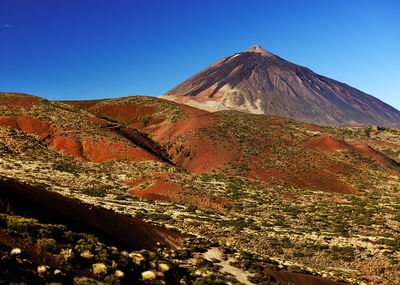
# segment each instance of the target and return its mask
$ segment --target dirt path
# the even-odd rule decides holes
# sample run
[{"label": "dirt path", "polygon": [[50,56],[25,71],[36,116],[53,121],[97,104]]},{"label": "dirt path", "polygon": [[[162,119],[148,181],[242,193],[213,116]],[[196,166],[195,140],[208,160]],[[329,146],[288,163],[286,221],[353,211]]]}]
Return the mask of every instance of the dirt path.
[{"label": "dirt path", "polygon": [[221,262],[215,263],[218,265],[222,267],[219,271],[232,274],[238,281],[248,285],[252,285],[255,283],[251,283],[247,278],[251,275],[250,273],[239,268],[233,266],[229,264],[232,260],[233,262],[235,260],[231,257],[226,260],[223,260],[222,254],[220,250],[217,248],[210,248],[208,251],[203,254],[203,258],[207,260],[212,261],[216,259],[220,261]]}]

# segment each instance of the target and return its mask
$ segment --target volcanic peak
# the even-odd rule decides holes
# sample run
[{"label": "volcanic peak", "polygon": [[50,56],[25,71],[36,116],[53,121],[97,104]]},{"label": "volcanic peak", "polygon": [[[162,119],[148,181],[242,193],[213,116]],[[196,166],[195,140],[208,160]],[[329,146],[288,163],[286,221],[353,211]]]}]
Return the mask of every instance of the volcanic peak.
[{"label": "volcanic peak", "polygon": [[333,126],[361,126],[380,125],[390,127],[400,127],[400,112],[382,101],[345,84],[317,74],[306,68],[287,61],[267,51],[258,45],[254,45],[242,53],[237,53],[219,60],[166,93],[161,98],[189,105],[198,108],[214,112],[224,110],[234,110],[257,114],[266,114],[292,118],[305,122]]},{"label": "volcanic peak", "polygon": [[275,56],[275,55],[269,52],[260,46],[258,45],[254,45],[252,46],[243,52],[252,52],[261,54],[265,56],[269,56],[270,57]]}]

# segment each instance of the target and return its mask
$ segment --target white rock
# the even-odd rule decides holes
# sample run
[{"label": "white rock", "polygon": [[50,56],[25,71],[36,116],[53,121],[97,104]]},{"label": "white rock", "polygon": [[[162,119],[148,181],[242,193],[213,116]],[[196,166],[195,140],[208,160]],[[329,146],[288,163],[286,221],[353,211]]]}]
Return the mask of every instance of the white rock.
[{"label": "white rock", "polygon": [[129,257],[132,258],[133,262],[138,265],[143,261],[145,261],[145,258],[139,253],[135,253],[133,252],[129,254]]},{"label": "white rock", "polygon": [[83,251],[80,255],[82,257],[88,259],[92,258],[94,255],[88,250]]},{"label": "white rock", "polygon": [[101,263],[96,263],[92,265],[93,271],[93,273],[97,275],[102,274],[107,272],[107,266],[105,264]]},{"label": "white rock", "polygon": [[159,263],[161,264],[158,264],[158,267],[160,271],[165,272],[169,270],[170,268],[167,264],[163,263]]},{"label": "white rock", "polygon": [[17,255],[21,253],[21,249],[19,248],[13,248],[11,251],[11,255]]},{"label": "white rock", "polygon": [[155,272],[153,271],[145,271],[141,273],[143,281],[144,280],[152,280],[156,279],[156,275],[157,276]]},{"label": "white rock", "polygon": [[46,272],[47,268],[47,266],[41,265],[42,266],[38,266],[37,269],[38,273],[40,274]]},{"label": "white rock", "polygon": [[196,270],[195,272],[195,276],[196,275],[200,276],[202,273],[200,270]]},{"label": "white rock", "polygon": [[156,264],[154,262],[150,261],[149,264],[149,265],[152,269],[156,268]]},{"label": "white rock", "polygon": [[72,254],[72,249],[62,249],[60,253],[63,257],[65,261],[67,261],[71,258]]},{"label": "white rock", "polygon": [[120,270],[116,270],[115,272],[115,276],[119,278],[121,278],[125,276],[124,274],[125,273]]}]

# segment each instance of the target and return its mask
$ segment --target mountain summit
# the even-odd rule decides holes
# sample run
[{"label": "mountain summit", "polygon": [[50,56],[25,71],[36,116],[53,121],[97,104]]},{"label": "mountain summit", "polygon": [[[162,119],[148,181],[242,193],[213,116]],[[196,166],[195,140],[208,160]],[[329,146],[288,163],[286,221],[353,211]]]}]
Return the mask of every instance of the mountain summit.
[{"label": "mountain summit", "polygon": [[255,45],[251,47],[246,50],[245,52],[252,52],[259,53],[266,56],[276,56],[274,55],[258,45]]},{"label": "mountain summit", "polygon": [[219,60],[164,94],[161,98],[185,104],[209,111],[234,110],[258,114],[268,114],[281,116],[322,125],[344,125],[353,126],[382,125],[392,127],[400,127],[400,112],[394,108],[374,97],[345,84],[317,74],[307,68],[289,62],[269,52],[258,45],[254,45],[242,53],[237,53]]}]

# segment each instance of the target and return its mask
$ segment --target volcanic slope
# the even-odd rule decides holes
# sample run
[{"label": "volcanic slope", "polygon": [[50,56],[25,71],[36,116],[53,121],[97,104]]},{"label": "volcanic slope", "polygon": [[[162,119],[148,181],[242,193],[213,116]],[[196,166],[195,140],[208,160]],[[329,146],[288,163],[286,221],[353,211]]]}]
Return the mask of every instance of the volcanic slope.
[{"label": "volcanic slope", "polygon": [[241,176],[280,185],[291,186],[337,193],[356,193],[363,190],[366,184],[373,184],[374,177],[368,174],[370,170],[377,168],[397,174],[400,169],[397,162],[369,145],[366,136],[354,140],[352,135],[337,137],[329,133],[337,129],[305,124],[294,120],[271,116],[247,114],[235,111],[224,111],[212,113],[185,105],[150,97],[137,96],[95,101],[78,101],[70,103],[83,107],[99,116],[115,120],[130,127],[139,128],[166,149],[173,162],[178,166],[197,174],[206,173],[218,173],[231,176]]},{"label": "volcanic slope", "polygon": [[334,126],[357,126],[380,125],[391,127],[400,127],[400,112],[394,108],[376,98],[345,84],[317,74],[309,69],[289,62],[256,45],[243,52],[224,57],[166,93],[161,98],[185,104],[209,111],[228,110],[236,110],[258,114],[265,114],[293,118],[301,121]]},{"label": "volcanic slope", "polygon": [[[399,284],[400,256],[398,201],[399,176],[395,164],[371,148],[376,146],[395,159],[400,133],[397,129],[343,128],[320,127],[280,118],[231,112],[211,113],[160,99],[142,96],[96,101],[74,102],[75,106],[24,95],[2,93],[2,108],[4,123],[0,128],[0,263],[9,273],[5,283],[36,280],[40,283],[61,282],[59,276],[71,280],[71,273],[108,283],[117,278],[123,283],[178,284],[183,277],[186,284],[237,284],[233,276],[222,272],[220,265],[229,263],[239,281],[257,284],[284,282],[299,284],[334,284],[322,276],[339,282]],[[298,187],[280,182],[270,182],[243,177],[250,175],[245,167],[233,167],[249,164],[249,158],[225,164],[236,149],[255,149],[257,153],[263,148],[261,142],[269,140],[276,143],[281,154],[273,164],[274,169],[288,164],[286,160],[302,151],[313,156],[322,158],[321,163],[348,163],[355,177],[323,169],[332,177],[362,193],[342,193],[313,190],[312,186]],[[87,155],[75,156],[51,146],[53,132],[45,139],[22,124],[13,124],[21,115],[45,122],[57,129],[77,131],[74,138],[83,144],[95,135],[147,151],[120,134],[118,130],[139,128],[138,134],[146,132],[159,149],[168,148],[172,160],[189,166],[190,158],[200,161],[203,148],[212,150],[203,159],[214,165],[223,157],[222,169],[212,166],[207,174],[205,162],[194,174],[156,157],[121,156],[102,161],[92,160]],[[77,233],[90,229],[100,240],[104,237],[133,245],[127,253],[121,245],[104,240],[102,246],[95,238]],[[160,247],[153,252],[134,250],[160,242]],[[13,216],[17,214],[28,214],[28,209],[39,222]],[[153,271],[149,275],[156,280],[144,280],[143,271]],[[20,271],[35,277],[21,280]],[[165,140],[166,144],[156,143],[156,136]],[[50,223],[64,223],[68,230],[63,226],[46,225]],[[357,150],[359,145],[370,157]],[[21,255],[11,250],[20,247]],[[78,225],[70,223],[70,219],[77,219]],[[108,121],[111,127],[100,127]],[[69,202],[72,197],[82,202]],[[61,269],[61,276],[54,273],[57,269]],[[279,145],[287,144],[289,151]],[[166,263],[170,270],[163,266],[158,263]]]},{"label": "volcanic slope", "polygon": [[146,136],[133,129],[122,128],[117,124],[104,120],[98,118],[92,114],[64,103],[56,102],[25,94],[11,93],[0,93],[0,125],[8,126],[26,133],[34,134],[38,137],[38,141],[57,150],[70,155],[79,160],[86,161],[103,162],[113,159],[123,159],[140,161],[143,160],[167,160],[166,155],[160,147]]}]

